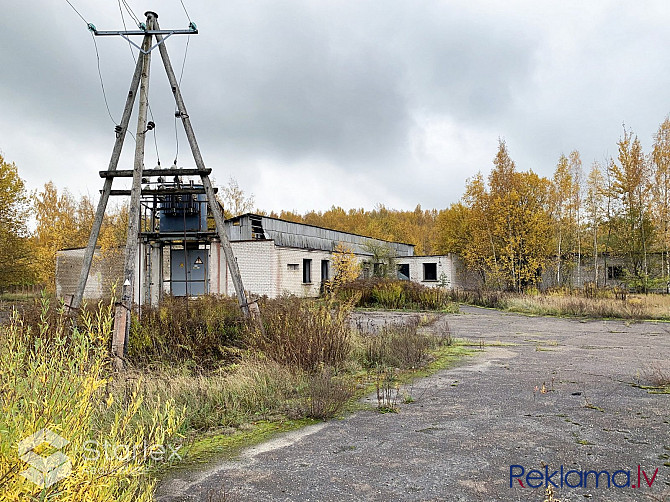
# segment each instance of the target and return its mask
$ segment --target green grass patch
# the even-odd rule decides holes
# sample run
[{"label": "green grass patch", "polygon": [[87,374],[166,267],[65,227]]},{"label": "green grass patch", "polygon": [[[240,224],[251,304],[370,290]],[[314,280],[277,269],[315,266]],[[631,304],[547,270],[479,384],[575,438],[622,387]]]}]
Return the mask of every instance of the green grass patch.
[{"label": "green grass patch", "polygon": [[[269,421],[265,420],[248,424],[245,428],[228,431],[224,433],[213,431],[192,435],[183,448],[182,461],[170,467],[177,470],[188,468],[210,462],[213,460],[232,459],[239,455],[242,450],[268,440],[278,434],[292,431],[321,422],[320,420],[307,418],[293,420]],[[156,473],[165,473],[169,467],[163,467]]]},{"label": "green grass patch", "polygon": [[650,394],[670,394],[670,385],[659,386],[653,385],[646,385],[635,383],[631,383],[632,387],[639,388],[645,390]]}]

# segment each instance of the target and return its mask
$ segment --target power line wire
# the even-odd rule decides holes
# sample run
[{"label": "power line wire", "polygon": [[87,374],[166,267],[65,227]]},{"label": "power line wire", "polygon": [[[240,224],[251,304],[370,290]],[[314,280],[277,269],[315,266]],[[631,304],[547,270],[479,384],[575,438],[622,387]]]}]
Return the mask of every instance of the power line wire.
[{"label": "power line wire", "polygon": [[69,0],[65,0],[74,11],[87,25],[89,24],[86,20],[79,12]]},{"label": "power line wire", "polygon": [[[127,25],[126,27],[125,17],[123,13],[122,5],[121,4],[121,0],[117,0],[124,30],[125,31],[127,31]],[[136,63],[135,55],[134,54],[130,40],[128,40],[128,46],[132,57],[134,62]]]},{"label": "power line wire", "polygon": [[100,58],[98,50],[97,43],[95,39],[95,36],[92,32],[91,34],[94,45],[96,54],[97,66],[101,87],[106,108],[109,116],[112,121],[115,125],[119,125],[118,124],[112,115],[108,102],[106,95],[103,78],[102,76],[100,64]]},{"label": "power line wire", "polygon": [[187,10],[184,4],[183,0],[180,0],[181,6],[182,4],[183,9],[186,14],[189,21],[190,24],[192,22]]},{"label": "power line wire", "polygon": [[141,23],[138,17],[137,17],[132,9],[128,4],[126,0],[122,0],[124,6],[129,14],[134,20],[137,23],[138,27]]}]

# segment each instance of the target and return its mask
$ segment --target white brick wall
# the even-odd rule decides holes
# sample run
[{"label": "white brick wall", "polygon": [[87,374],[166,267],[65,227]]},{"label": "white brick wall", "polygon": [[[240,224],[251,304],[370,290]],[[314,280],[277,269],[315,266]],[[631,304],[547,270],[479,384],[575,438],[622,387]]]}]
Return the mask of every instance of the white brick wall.
[{"label": "white brick wall", "polygon": [[[252,296],[261,296],[276,297],[278,293],[276,248],[273,241],[240,241],[231,243],[240,271],[245,290],[250,292]],[[210,252],[210,292],[215,293],[235,295],[235,289],[219,243],[213,243]]]},{"label": "white brick wall", "polygon": [[[253,296],[266,296],[274,298],[286,293],[304,297],[317,297],[321,290],[321,260],[329,260],[329,278],[333,278],[332,253],[326,251],[279,247],[271,240],[231,242],[242,276],[244,287]],[[397,258],[397,264],[409,264],[411,280],[430,287],[439,286],[443,277],[447,287],[463,287],[458,258],[452,254],[444,256],[417,256]],[[74,293],[84,250],[79,249],[59,252],[57,262],[57,294],[62,297]],[[236,295],[220,244],[214,241],[210,247],[209,264],[209,292],[215,294]],[[122,252],[119,267],[110,275],[108,264],[95,259],[87,285],[85,297],[90,298],[99,297],[106,293],[106,286],[122,276]],[[435,263],[437,267],[437,281],[424,281],[424,263]],[[306,258],[311,260],[311,282],[303,285],[303,262]],[[164,249],[163,278],[168,281],[170,277],[169,248]],[[139,298],[138,290],[145,271],[140,265],[135,281],[136,302]],[[370,257],[356,255],[359,262]],[[165,282],[165,293],[169,293],[169,282]],[[298,266],[289,268],[289,264]]]},{"label": "white brick wall", "polygon": [[[429,287],[436,287],[442,284],[449,288],[459,287],[458,280],[455,270],[453,257],[450,253],[449,255],[433,256],[422,256],[404,257],[396,259],[398,264],[409,264],[410,272],[410,280]],[[424,280],[424,264],[433,263],[437,265],[437,281],[428,281]]]},{"label": "white brick wall", "polygon": [[[329,279],[333,276],[331,253],[326,251],[279,247],[270,240],[258,241],[243,241],[231,242],[238,264],[245,289],[254,296],[266,295],[273,298],[286,294],[290,294],[302,297],[317,297],[321,290],[321,260],[329,260]],[[213,243],[210,253],[210,293],[235,295],[234,287],[219,243]],[[311,259],[311,283],[303,284],[303,265],[305,259]],[[364,257],[358,257],[360,261]]]},{"label": "white brick wall", "polygon": [[[277,248],[278,252],[278,262],[280,294],[291,294],[303,297],[314,297],[319,296],[321,289],[321,264],[322,260],[329,260],[329,277],[332,278],[332,272],[331,253],[326,251],[314,250],[306,250],[291,248]],[[307,284],[303,284],[303,267],[305,258],[311,260],[311,282]],[[289,269],[289,265],[298,265],[297,269]]]}]

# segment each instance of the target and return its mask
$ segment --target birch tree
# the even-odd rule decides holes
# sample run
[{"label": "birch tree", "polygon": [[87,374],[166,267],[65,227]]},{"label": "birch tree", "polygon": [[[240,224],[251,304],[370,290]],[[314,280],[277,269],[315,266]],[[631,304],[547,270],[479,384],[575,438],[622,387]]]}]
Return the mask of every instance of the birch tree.
[{"label": "birch tree", "polygon": [[654,230],[647,209],[649,205],[650,189],[648,181],[648,164],[645,159],[639,139],[630,132],[624,129],[624,134],[618,143],[618,162],[612,160],[609,165],[612,181],[612,191],[620,204],[619,214],[615,215],[617,230],[615,241],[620,252],[626,259],[630,275],[638,282],[643,290],[647,291],[649,270],[648,265],[648,253],[653,242]]},{"label": "birch tree", "polygon": [[654,136],[652,155],[653,179],[652,191],[653,197],[653,207],[657,230],[660,236],[662,251],[662,274],[665,280],[667,293],[667,285],[670,280],[670,258],[669,254],[670,242],[670,124],[670,118],[666,117]]},{"label": "birch tree", "polygon": [[586,192],[585,205],[586,215],[590,229],[591,234],[592,252],[594,275],[594,282],[597,288],[599,284],[598,262],[599,248],[598,242],[599,231],[606,214],[606,181],[603,174],[603,170],[599,162],[594,161],[589,172],[586,182]]}]

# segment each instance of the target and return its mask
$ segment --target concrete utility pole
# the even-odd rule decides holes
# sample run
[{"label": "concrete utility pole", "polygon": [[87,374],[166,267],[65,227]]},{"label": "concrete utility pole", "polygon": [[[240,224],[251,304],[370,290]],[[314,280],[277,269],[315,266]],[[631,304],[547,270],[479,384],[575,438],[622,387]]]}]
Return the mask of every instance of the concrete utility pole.
[{"label": "concrete utility pole", "polygon": [[[209,207],[216,224],[216,228],[235,289],[240,307],[246,317],[250,316],[250,307],[254,314],[259,314],[257,303],[248,303],[238,266],[225,230],[224,218],[209,177],[211,169],[205,167],[164,41],[174,34],[198,34],[195,25],[191,23],[188,30],[160,30],[155,12],[146,12],[146,23],[141,25],[139,31],[98,31],[92,24],[88,27],[96,36],[119,35],[126,39],[140,51],[120,125],[116,129],[117,136],[108,169],[100,173],[105,180],[85,254],[78,284],[71,306],[76,309],[81,304],[105,210],[110,195],[130,195],[129,221],[124,266],[122,297],[115,310],[114,330],[112,344],[112,350],[117,366],[122,366],[127,345],[133,301],[139,239],[139,225],[141,196],[144,192],[141,185],[143,176],[182,175],[200,175],[203,187],[200,191],[206,194]],[[159,49],[197,168],[164,170],[144,169],[144,148],[147,129],[147,114],[151,52],[155,47]],[[139,85],[140,89],[136,143],[133,171],[119,171],[117,167]],[[114,177],[129,177],[133,177],[132,190],[111,190]],[[143,35],[143,42],[140,47],[130,40],[131,35]],[[171,190],[171,193],[196,193],[198,189],[183,189]],[[157,44],[151,45],[153,36]]]}]

